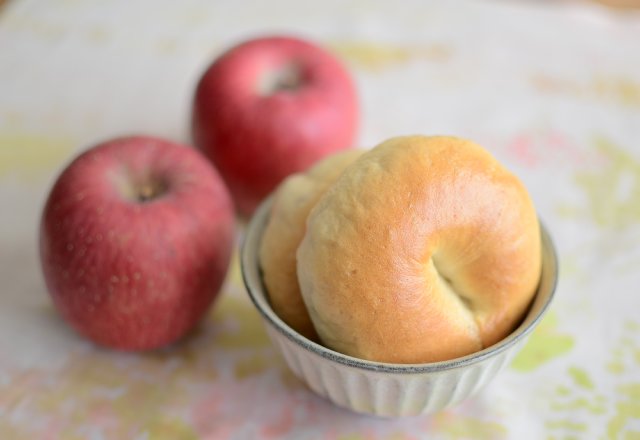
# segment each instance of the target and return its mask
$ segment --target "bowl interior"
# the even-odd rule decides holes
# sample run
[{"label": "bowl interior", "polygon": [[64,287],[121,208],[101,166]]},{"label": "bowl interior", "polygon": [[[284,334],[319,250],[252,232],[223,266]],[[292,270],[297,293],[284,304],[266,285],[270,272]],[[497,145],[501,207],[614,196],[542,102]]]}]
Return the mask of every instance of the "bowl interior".
[{"label": "bowl interior", "polygon": [[271,308],[262,279],[258,260],[260,240],[266,225],[271,205],[270,197],[258,209],[248,225],[241,253],[241,269],[244,282],[251,299],[263,317],[271,326],[301,347],[329,360],[345,365],[366,370],[399,373],[417,373],[434,372],[464,367],[495,355],[512,347],[529,334],[538,323],[546,311],[554,295],[558,277],[557,256],[551,239],[544,226],[541,224],[542,252],[542,270],[540,282],[533,300],[526,315],[520,325],[508,336],[492,346],[466,356],[445,361],[419,364],[394,364],[364,360],[340,353],[307,339],[292,329],[279,318]]}]

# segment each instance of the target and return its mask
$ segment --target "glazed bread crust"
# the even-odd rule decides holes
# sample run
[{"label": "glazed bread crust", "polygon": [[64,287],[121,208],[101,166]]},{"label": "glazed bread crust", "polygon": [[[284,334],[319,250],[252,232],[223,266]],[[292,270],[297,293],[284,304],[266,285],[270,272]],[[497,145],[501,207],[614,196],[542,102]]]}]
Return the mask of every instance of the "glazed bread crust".
[{"label": "glazed bread crust", "polygon": [[318,337],[301,296],[296,271],[296,251],[306,231],[306,218],[317,201],[344,170],[362,154],[362,150],[351,149],[332,155],[320,161],[306,172],[295,174],[287,178],[277,189],[273,197],[273,203],[268,222],[261,243],[259,254],[259,260],[263,273],[263,279],[273,310],[288,325],[299,333],[311,340],[318,341]]},{"label": "glazed bread crust", "polygon": [[363,155],[343,173],[319,199],[308,216],[306,232],[297,252],[297,277],[306,308],[322,342],[334,350],[363,359],[395,363],[421,363],[445,360],[469,354],[491,345],[506,337],[521,320],[535,292],[541,271],[540,230],[534,206],[523,184],[495,160],[486,150],[471,142],[459,138],[413,136],[390,139]]}]

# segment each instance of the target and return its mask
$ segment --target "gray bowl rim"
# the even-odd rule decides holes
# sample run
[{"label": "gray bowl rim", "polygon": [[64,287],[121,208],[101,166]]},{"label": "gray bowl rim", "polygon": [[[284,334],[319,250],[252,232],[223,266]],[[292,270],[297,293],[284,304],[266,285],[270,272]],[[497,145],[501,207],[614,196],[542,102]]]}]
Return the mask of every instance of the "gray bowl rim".
[{"label": "gray bowl rim", "polygon": [[[407,374],[416,374],[435,373],[467,367],[474,364],[480,363],[509,349],[528,336],[538,324],[548,309],[554,297],[558,281],[558,263],[556,249],[546,228],[540,220],[540,226],[543,254],[548,254],[550,261],[546,262],[552,277],[546,301],[542,304],[534,317],[530,318],[531,309],[528,311],[520,325],[505,338],[495,344],[480,351],[461,357],[437,362],[413,364],[397,364],[366,360],[343,354],[310,340],[296,332],[277,316],[270,306],[260,272],[258,257],[259,242],[266,225],[273,197],[268,197],[261,203],[247,225],[240,249],[240,267],[243,281],[248,294],[252,302],[266,322],[292,342],[309,352],[328,360],[352,368],[380,373]],[[529,307],[533,307],[536,299],[540,293],[540,284]],[[543,260],[543,272],[545,267]]]}]

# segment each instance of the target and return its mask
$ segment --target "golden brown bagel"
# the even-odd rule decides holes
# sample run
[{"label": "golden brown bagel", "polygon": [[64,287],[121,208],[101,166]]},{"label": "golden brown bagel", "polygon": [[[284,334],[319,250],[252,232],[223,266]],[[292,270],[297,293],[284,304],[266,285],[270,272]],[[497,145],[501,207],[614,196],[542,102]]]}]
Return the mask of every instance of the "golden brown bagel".
[{"label": "golden brown bagel", "polygon": [[264,281],[272,307],[278,316],[293,329],[311,340],[318,341],[317,335],[302,299],[299,288],[296,271],[296,251],[305,233],[307,216],[319,198],[338,177],[349,164],[362,154],[362,150],[347,150],[320,161],[306,172],[293,175],[283,181],[274,194],[270,216],[260,246],[259,259]]},{"label": "golden brown bagel", "polygon": [[491,345],[508,335],[523,317],[538,283],[541,267],[540,230],[534,206],[523,184],[504,168],[486,151],[474,143],[457,138],[412,136],[390,139],[363,155],[347,169],[319,200],[308,216],[306,234],[298,249],[298,278],[302,294],[315,328],[324,344],[337,351],[363,359],[396,363],[421,363],[445,360],[469,354]]}]

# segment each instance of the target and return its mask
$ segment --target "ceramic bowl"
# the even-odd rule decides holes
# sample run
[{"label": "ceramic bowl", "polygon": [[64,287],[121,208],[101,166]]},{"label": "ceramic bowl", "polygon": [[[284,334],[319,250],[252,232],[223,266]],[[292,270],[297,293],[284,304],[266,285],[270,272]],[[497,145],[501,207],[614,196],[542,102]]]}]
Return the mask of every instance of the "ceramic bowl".
[{"label": "ceramic bowl", "polygon": [[273,343],[281,352],[286,362],[295,375],[308,385],[311,390],[338,405],[360,413],[389,417],[422,415],[435,412],[456,404],[478,392],[508,363],[522,346],[547,310],[553,298],[558,276],[557,259],[552,241],[545,228],[541,227],[542,243],[542,270],[541,279],[534,299],[523,321],[509,336],[492,346],[472,354],[446,361],[420,364],[396,364],[376,362],[355,358],[332,350],[305,338],[285,324],[272,310],[261,277],[258,255],[260,241],[267,221],[270,208],[270,200],[266,200],[260,207],[248,225],[241,253],[241,268],[244,282],[251,300],[260,313],[268,334]]}]

